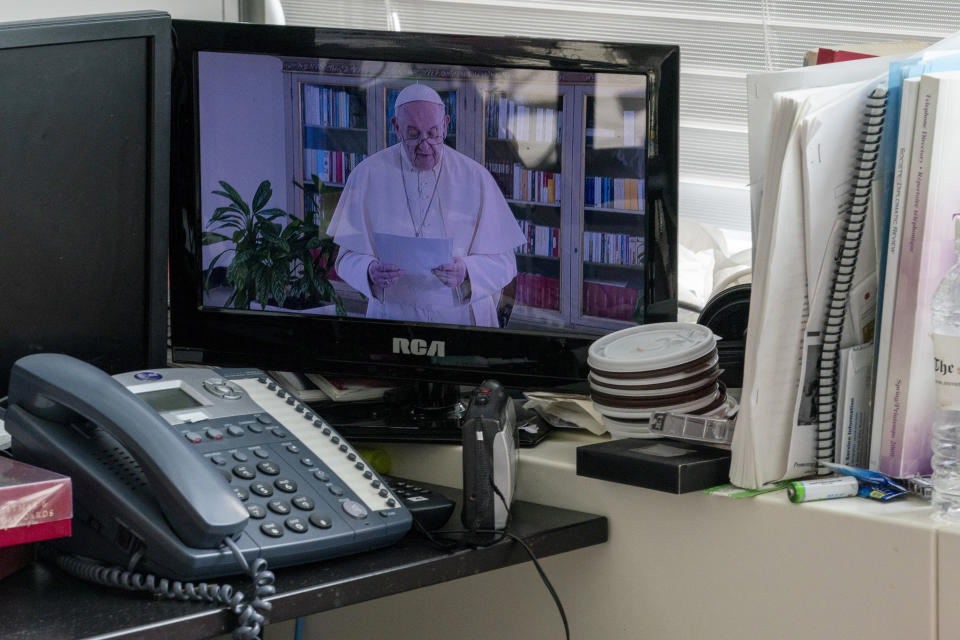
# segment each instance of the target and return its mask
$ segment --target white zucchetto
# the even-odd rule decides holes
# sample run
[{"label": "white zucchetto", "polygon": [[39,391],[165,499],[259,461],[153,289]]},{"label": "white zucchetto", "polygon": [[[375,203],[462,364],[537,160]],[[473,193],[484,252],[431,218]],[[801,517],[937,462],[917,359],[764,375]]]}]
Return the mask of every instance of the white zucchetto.
[{"label": "white zucchetto", "polygon": [[409,102],[420,101],[425,101],[443,106],[444,104],[438,93],[433,89],[428,86],[421,84],[410,84],[398,93],[395,103],[395,109]]}]

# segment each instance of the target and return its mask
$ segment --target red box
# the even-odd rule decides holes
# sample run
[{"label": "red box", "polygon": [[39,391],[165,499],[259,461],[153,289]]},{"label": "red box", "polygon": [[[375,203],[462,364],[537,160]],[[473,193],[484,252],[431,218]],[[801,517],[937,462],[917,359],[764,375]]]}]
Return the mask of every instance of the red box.
[{"label": "red box", "polygon": [[32,557],[32,550],[27,543],[71,535],[72,511],[72,497],[71,482],[69,478],[40,468],[0,456],[0,579],[28,563]]}]

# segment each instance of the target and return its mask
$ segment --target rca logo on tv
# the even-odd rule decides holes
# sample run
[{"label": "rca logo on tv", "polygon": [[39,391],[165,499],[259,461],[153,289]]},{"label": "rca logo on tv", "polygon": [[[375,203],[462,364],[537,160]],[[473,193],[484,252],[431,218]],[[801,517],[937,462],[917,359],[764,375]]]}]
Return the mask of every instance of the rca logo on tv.
[{"label": "rca logo on tv", "polygon": [[395,354],[400,354],[422,356],[430,356],[445,357],[445,341],[428,341],[420,339],[413,339],[399,338],[395,337],[392,341],[392,352]]}]

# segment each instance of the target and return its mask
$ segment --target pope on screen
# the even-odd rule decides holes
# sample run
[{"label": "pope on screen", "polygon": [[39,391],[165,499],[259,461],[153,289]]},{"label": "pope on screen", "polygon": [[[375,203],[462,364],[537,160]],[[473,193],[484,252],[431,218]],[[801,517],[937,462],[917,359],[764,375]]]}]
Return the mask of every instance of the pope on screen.
[{"label": "pope on screen", "polygon": [[[368,298],[366,317],[372,318],[497,327],[497,306],[502,289],[517,276],[515,250],[525,239],[504,197],[486,168],[444,143],[450,119],[438,94],[426,85],[411,84],[398,93],[392,124],[401,142],[370,156],[355,168],[348,179],[328,229],[340,249],[336,265],[337,272],[348,284]],[[427,274],[406,273],[397,265],[380,262],[374,248],[373,232],[420,238],[450,238],[453,252],[449,263],[439,264]]]}]

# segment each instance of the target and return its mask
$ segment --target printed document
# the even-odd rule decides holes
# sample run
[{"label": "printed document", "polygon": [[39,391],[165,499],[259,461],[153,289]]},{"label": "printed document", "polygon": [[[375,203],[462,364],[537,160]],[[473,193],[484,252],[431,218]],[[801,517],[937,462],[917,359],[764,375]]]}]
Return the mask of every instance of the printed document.
[{"label": "printed document", "polygon": [[425,275],[430,274],[432,269],[452,262],[452,240],[448,238],[430,238],[403,236],[393,234],[373,232],[375,250],[379,260],[385,264],[394,264],[410,275]]}]

